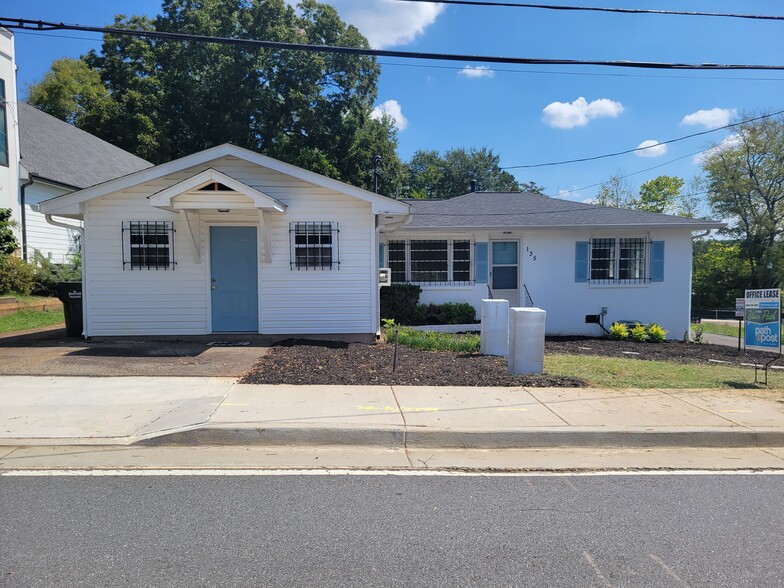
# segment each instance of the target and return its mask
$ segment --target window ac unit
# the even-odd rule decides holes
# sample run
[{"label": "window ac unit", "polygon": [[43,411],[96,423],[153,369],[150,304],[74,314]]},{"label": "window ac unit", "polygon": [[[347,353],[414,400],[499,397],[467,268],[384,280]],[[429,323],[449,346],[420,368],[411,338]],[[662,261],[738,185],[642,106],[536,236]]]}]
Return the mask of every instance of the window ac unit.
[{"label": "window ac unit", "polygon": [[390,286],[392,282],[391,281],[391,268],[379,268],[379,286]]}]

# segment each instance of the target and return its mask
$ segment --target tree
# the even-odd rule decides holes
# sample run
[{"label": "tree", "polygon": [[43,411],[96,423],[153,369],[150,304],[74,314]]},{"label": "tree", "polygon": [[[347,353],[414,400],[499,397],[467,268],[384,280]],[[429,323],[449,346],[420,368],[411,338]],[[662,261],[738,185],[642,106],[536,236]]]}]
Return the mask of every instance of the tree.
[{"label": "tree", "polygon": [[718,217],[729,220],[731,224],[722,232],[738,240],[741,257],[749,263],[751,272],[749,284],[750,288],[771,287],[778,282],[782,265],[781,237],[784,230],[784,117],[780,116],[742,124],[736,135],[714,147],[705,158],[703,164],[708,192],[708,199],[713,211]]},{"label": "tree", "polygon": [[[31,103],[68,120],[70,113],[82,113],[70,122],[154,163],[162,163],[227,141],[365,188],[372,188],[374,155],[383,156],[386,180],[379,187],[389,195],[400,189],[402,168],[396,153],[397,141],[394,127],[388,121],[371,118],[380,70],[374,57],[262,49],[248,46],[144,38],[105,34],[100,52],[92,51],[67,73],[53,68],[47,78],[31,89]],[[296,10],[284,0],[163,0],[162,13],[155,18],[116,16],[114,27],[311,44],[368,48],[367,40],[355,28],[341,21],[334,7],[311,0],[301,0]],[[100,108],[93,101],[76,99],[84,87],[94,88],[97,74],[109,99],[98,92]],[[57,103],[76,104],[77,108],[60,108]],[[55,97],[71,95],[73,102]],[[73,80],[82,82],[72,89]]]},{"label": "tree", "polygon": [[678,203],[685,181],[679,177],[663,175],[642,184],[639,191],[639,198],[636,200],[634,208],[644,211],[650,212],[674,214],[680,213],[680,209]]},{"label": "tree", "polygon": [[15,252],[19,246],[15,235],[13,229],[16,225],[15,221],[11,219],[12,212],[11,209],[0,208],[0,255],[9,255]]},{"label": "tree", "polygon": [[693,250],[692,304],[695,308],[708,309],[724,309],[734,307],[735,298],[743,296],[751,275],[751,263],[742,258],[740,245],[737,241],[717,240],[695,240]]},{"label": "tree", "polygon": [[601,184],[600,188],[594,203],[603,206],[619,208],[632,208],[635,201],[633,189],[628,181],[620,175],[612,175],[610,179]]},{"label": "tree", "polygon": [[[410,194],[415,198],[447,199],[466,193],[470,190],[471,180],[476,180],[478,190],[485,191],[521,192],[521,186],[514,176],[500,168],[500,157],[489,148],[471,149],[457,148],[446,151],[442,157],[437,150],[416,151],[407,165]],[[544,189],[533,184],[540,193]]]}]

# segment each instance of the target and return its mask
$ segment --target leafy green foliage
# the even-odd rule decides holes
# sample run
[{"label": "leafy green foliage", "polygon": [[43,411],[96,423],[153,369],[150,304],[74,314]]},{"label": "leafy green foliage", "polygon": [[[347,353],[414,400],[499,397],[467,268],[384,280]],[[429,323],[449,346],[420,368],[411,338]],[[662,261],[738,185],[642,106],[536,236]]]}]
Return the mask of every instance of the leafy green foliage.
[{"label": "leafy green foliage", "polygon": [[647,342],[648,335],[645,324],[636,323],[628,332],[628,337],[632,340],[638,342]]},{"label": "leafy green foliage", "polygon": [[14,255],[10,255],[0,254],[0,295],[5,294],[19,294],[26,295],[30,294],[33,288],[34,280],[34,272],[33,267]]},{"label": "leafy green foliage", "polygon": [[625,323],[618,323],[616,322],[611,325],[609,329],[609,335],[610,339],[617,340],[624,340],[628,339],[629,335],[629,329]]},{"label": "leafy green foliage", "polygon": [[398,324],[408,325],[413,324],[414,317],[421,292],[421,287],[413,284],[393,284],[390,286],[380,288],[380,307],[381,317],[388,319],[392,319]]},{"label": "leafy green foliage", "polygon": [[606,181],[601,184],[594,203],[598,205],[617,208],[632,208],[635,200],[633,189],[630,183],[619,175],[613,175]]},{"label": "leafy green foliage", "polygon": [[700,209],[700,200],[697,194],[701,188],[698,180],[693,181],[688,190],[684,190],[685,181],[679,177],[671,176],[660,176],[641,185],[638,196],[635,196],[633,187],[629,181],[619,175],[615,175],[603,183],[593,203],[604,206],[639,210],[649,212],[671,214],[690,217],[696,216]]},{"label": "leafy green foliage", "polygon": [[784,131],[784,116],[775,117],[742,124],[735,135],[709,152],[703,162],[709,202],[716,216],[731,221],[723,233],[736,239],[740,247],[740,258],[748,262],[750,269],[749,288],[773,287],[780,279],[784,265],[781,241],[784,236]]},{"label": "leafy green foliage", "polygon": [[9,255],[15,252],[18,248],[18,242],[12,228],[17,224],[11,218],[12,213],[11,209],[4,208],[0,208],[0,255]]},{"label": "leafy green foliage", "polygon": [[[479,351],[480,343],[480,336],[471,334],[461,335],[428,331],[421,331],[411,328],[399,327],[398,340],[399,344],[418,349],[437,351],[448,351],[464,353],[475,353]],[[394,342],[394,328],[390,331],[385,331],[385,336],[388,342]]]},{"label": "leafy green foliage", "polygon": [[475,179],[478,183],[478,190],[487,191],[520,192],[523,187],[541,194],[544,189],[534,183],[520,185],[512,174],[500,169],[500,157],[490,149],[483,147],[479,149],[469,149],[457,148],[446,151],[443,156],[437,150],[420,150],[415,152],[407,166],[410,197],[420,199],[447,199],[467,193],[470,189],[471,180]]},{"label": "leafy green foliage", "polygon": [[474,308],[471,304],[465,303],[445,303],[441,304],[418,304],[415,310],[412,325],[435,325],[458,324],[467,324],[476,322],[476,313]]},{"label": "leafy green foliage", "polygon": [[647,327],[648,335],[648,340],[653,343],[663,343],[666,339],[666,331],[659,325],[654,323]]},{"label": "leafy green foliage", "polygon": [[693,343],[700,344],[704,343],[703,336],[704,332],[705,332],[704,328],[702,324],[697,324],[692,330]]},{"label": "leafy green foliage", "polygon": [[685,181],[679,177],[663,175],[642,184],[639,191],[639,197],[636,201],[634,208],[644,211],[660,213],[677,214],[681,213],[678,203]]},{"label": "leafy green foliage", "polygon": [[34,269],[32,294],[46,296],[57,296],[56,285],[60,282],[79,282],[82,278],[80,264],[76,263],[72,264],[54,264],[40,253],[36,250],[32,264]]},{"label": "leafy green foliage", "polygon": [[695,240],[693,247],[692,292],[692,307],[696,309],[719,309],[734,308],[735,298],[744,296],[744,290],[750,285],[752,268],[750,261],[742,257],[742,249],[738,241],[720,240]]},{"label": "leafy green foliage", "polygon": [[[396,154],[397,138],[390,120],[371,118],[380,70],[374,57],[260,49],[252,47],[129,37],[105,34],[100,52],[92,50],[77,63],[56,62],[43,81],[30,89],[31,103],[154,163],[161,163],[223,143],[232,143],[370,190],[373,185],[373,157],[381,154],[384,165],[380,192],[395,195],[402,185],[403,168]],[[344,24],[333,7],[313,0],[302,0],[296,10],[284,0],[163,0],[161,14],[154,18],[117,15],[115,27],[287,42],[367,48],[368,42],[355,27]]]}]

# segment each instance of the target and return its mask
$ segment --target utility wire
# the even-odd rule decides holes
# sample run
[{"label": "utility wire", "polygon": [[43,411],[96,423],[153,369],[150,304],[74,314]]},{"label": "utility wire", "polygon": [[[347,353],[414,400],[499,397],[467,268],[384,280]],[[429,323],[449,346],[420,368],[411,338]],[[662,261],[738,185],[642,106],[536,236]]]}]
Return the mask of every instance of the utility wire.
[{"label": "utility wire", "polygon": [[[597,77],[630,77],[660,79],[690,79],[728,81],[767,81],[784,82],[784,77],[759,77],[737,76],[663,75],[636,73],[574,72],[562,72],[545,70],[500,68],[494,67],[486,70],[496,73],[530,74],[541,75],[563,75]],[[454,66],[410,63],[378,60],[378,64],[384,66],[460,71],[464,70],[466,66]],[[42,31],[19,30],[16,34],[68,39],[90,41],[97,41],[92,37],[68,35],[48,34]]]},{"label": "utility wire", "polygon": [[722,126],[717,128],[699,132],[673,139],[656,143],[656,144],[644,147],[640,147],[601,155],[562,161],[525,165],[508,166],[500,168],[505,170],[514,169],[525,169],[554,166],[575,163],[591,161],[643,151],[665,145],[727,129],[776,116],[780,114],[784,113],[784,109],[776,112],[752,118]]},{"label": "utility wire", "polygon": [[715,17],[762,20],[784,21],[784,16],[761,15],[730,13],[720,13],[650,9],[635,9],[621,8],[551,5],[526,3],[470,0],[396,0],[400,2],[406,2],[454,5],[479,6],[517,8],[528,8],[561,11],[586,11],[631,14],[645,14]]},{"label": "utility wire", "polygon": [[611,61],[603,60],[550,59],[540,58],[523,58],[496,56],[468,55],[385,50],[377,49],[293,43],[197,35],[158,31],[145,31],[108,27],[100,27],[39,21],[24,19],[0,17],[0,26],[9,29],[48,31],[55,30],[69,30],[93,32],[114,35],[125,35],[177,41],[193,41],[270,49],[291,50],[315,53],[323,53],[447,61],[515,64],[522,65],[569,65],[656,69],[697,70],[779,70],[784,71],[784,65],[716,64],[708,63],[696,64],[618,60]]}]

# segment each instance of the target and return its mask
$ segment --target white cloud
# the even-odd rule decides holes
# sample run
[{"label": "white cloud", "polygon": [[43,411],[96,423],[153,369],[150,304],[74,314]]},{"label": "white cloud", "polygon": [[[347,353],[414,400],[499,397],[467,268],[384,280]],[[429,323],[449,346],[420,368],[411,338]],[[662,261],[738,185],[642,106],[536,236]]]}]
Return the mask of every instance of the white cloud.
[{"label": "white cloud", "polygon": [[713,129],[725,126],[729,124],[731,120],[737,113],[736,109],[726,109],[715,108],[708,110],[699,110],[683,117],[680,125],[699,125],[703,126],[707,129]]},{"label": "white cloud", "polygon": [[619,102],[604,98],[588,102],[584,97],[580,97],[572,103],[554,102],[543,108],[544,122],[552,127],[568,129],[587,125],[590,120],[600,118],[614,118],[620,115],[624,109],[623,105]]},{"label": "white cloud", "polygon": [[458,73],[468,78],[481,78],[485,77],[490,78],[494,77],[495,72],[487,66],[475,66],[467,65]]},{"label": "white cloud", "polygon": [[655,140],[646,140],[639,144],[634,154],[640,157],[650,158],[664,156],[667,152],[667,145],[661,144]]},{"label": "white cloud", "polygon": [[[401,2],[394,0],[321,0],[335,7],[342,20],[357,27],[375,49],[408,44],[424,32],[426,28],[433,24],[445,8],[441,4],[416,4]],[[290,4],[296,6],[299,0],[285,0]]]},{"label": "white cloud", "polygon": [[394,122],[395,128],[399,131],[404,131],[408,126],[408,121],[402,112],[402,107],[396,100],[392,99],[384,102],[373,109],[370,116],[375,119],[380,120],[384,114],[388,115]]},{"label": "white cloud", "polygon": [[724,138],[719,144],[697,154],[693,159],[693,164],[702,165],[707,158],[725,149],[739,146],[742,140],[740,134],[736,134],[732,134]]}]

